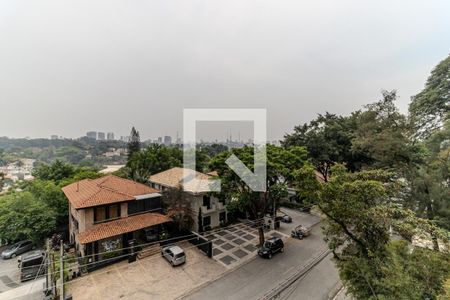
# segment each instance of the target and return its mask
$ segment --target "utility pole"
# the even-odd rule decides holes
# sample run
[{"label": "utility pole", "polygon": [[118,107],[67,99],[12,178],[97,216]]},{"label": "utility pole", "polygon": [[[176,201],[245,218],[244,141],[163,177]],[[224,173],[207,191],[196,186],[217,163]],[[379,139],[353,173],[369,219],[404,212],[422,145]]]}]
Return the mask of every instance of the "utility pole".
[{"label": "utility pole", "polygon": [[60,243],[60,283],[61,281],[60,290],[60,300],[64,300],[64,261],[63,257],[64,255],[64,251],[63,242],[61,238]]},{"label": "utility pole", "polygon": [[46,278],[46,292],[45,290],[46,295],[47,295],[49,288],[49,284],[51,281],[51,272],[53,272],[49,269],[51,269],[50,263],[51,265],[50,250],[50,242],[48,238],[46,241],[46,256],[48,260],[47,264],[46,265],[46,271],[47,275]]}]

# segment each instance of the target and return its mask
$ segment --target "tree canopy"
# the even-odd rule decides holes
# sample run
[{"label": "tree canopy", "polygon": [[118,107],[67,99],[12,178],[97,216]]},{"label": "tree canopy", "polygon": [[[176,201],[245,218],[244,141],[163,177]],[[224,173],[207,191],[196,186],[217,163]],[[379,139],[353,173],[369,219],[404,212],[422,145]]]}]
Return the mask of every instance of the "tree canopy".
[{"label": "tree canopy", "polygon": [[[343,166],[333,167],[333,175],[327,184],[323,185],[318,201],[319,208],[327,217],[324,231],[329,248],[333,251],[335,262],[339,270],[340,276],[350,293],[358,299],[435,299],[443,290],[443,284],[450,274],[450,256],[446,253],[420,248],[410,249],[407,242],[415,234],[427,232],[445,242],[448,247],[448,233],[439,229],[427,221],[416,217],[412,214],[392,204],[390,200],[397,190],[390,174],[382,171],[368,171],[353,173],[348,173]],[[404,240],[392,239],[391,230],[403,236]]]},{"label": "tree canopy", "polygon": [[432,71],[425,85],[425,88],[419,93],[412,97],[409,108],[410,116],[415,132],[415,136],[422,139],[425,139],[431,135],[435,131],[440,129],[449,118],[450,110],[450,55],[438,64]]}]

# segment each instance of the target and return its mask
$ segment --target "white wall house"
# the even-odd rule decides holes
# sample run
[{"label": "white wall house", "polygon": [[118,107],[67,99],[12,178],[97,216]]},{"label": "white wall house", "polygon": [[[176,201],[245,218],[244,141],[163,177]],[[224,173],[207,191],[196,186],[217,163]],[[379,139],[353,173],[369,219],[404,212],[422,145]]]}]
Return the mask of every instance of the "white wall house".
[{"label": "white wall house", "polygon": [[[219,199],[208,194],[204,185],[200,181],[211,179],[214,177],[215,173],[206,174],[192,170],[176,167],[151,176],[150,176],[149,180],[151,187],[163,191],[167,189],[182,188],[183,190],[183,194],[189,201],[191,205],[192,217],[194,221],[194,225],[192,229],[195,231],[203,231],[218,227],[227,222],[227,213],[225,203]],[[199,212],[201,209],[202,229],[199,223]],[[183,183],[183,179],[187,173],[190,179]]]}]

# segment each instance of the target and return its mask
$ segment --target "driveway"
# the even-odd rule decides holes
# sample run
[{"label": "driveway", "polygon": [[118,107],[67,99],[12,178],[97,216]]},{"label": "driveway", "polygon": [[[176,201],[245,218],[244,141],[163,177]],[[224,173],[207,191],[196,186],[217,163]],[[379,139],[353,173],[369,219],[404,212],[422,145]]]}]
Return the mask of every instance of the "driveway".
[{"label": "driveway", "polygon": [[187,260],[185,264],[173,268],[166,260],[159,255],[151,256],[130,264],[126,261],[109,266],[69,282],[68,287],[68,293],[72,295],[74,300],[87,299],[174,299],[194,288],[204,284],[221,276],[227,269],[222,265],[204,255],[201,251],[191,244],[184,242],[179,245],[185,250]]},{"label": "driveway", "polygon": [[[289,238],[286,244],[284,253],[277,254],[271,259],[257,258],[243,265],[228,273],[221,278],[202,288],[190,294],[184,296],[183,299],[202,300],[209,300],[213,299],[217,300],[228,299],[238,300],[259,299],[268,291],[291,275],[295,274],[297,269],[302,266],[307,265],[309,261],[326,247],[319,225],[312,228],[312,234],[308,237],[302,240]],[[301,286],[303,289],[295,289],[297,299],[326,299],[331,289],[335,287],[339,282],[339,277],[336,269],[333,264],[326,263],[320,265],[318,275],[313,277],[314,280],[305,280]],[[309,295],[310,298],[298,297],[302,291]],[[321,278],[320,274],[328,275]],[[311,272],[317,268],[315,267]]]},{"label": "driveway", "polygon": [[[281,212],[289,215],[293,218],[293,223],[281,223],[281,227],[277,231],[289,236],[292,229],[300,224],[311,228],[311,235],[301,240],[288,237],[284,253],[277,254],[271,260],[258,258],[248,262],[227,273],[221,278],[191,293],[184,295],[183,299],[202,300],[214,299],[218,300],[227,299],[239,300],[258,299],[267,292],[290,276],[296,273],[301,266],[306,266],[310,261],[327,247],[324,241],[320,226],[321,217],[281,207]],[[298,299],[319,300],[326,299],[336,292],[341,284],[337,270],[331,260],[331,255],[327,255],[324,259],[281,295],[285,299]]]},{"label": "driveway", "polygon": [[32,281],[26,282],[20,282],[20,271],[18,267],[18,257],[10,259],[4,260],[0,258],[0,300],[7,299],[42,299],[42,289],[43,283],[45,279],[40,278],[33,282]]},{"label": "driveway", "polygon": [[[229,269],[234,268],[256,256],[259,242],[259,234],[257,229],[242,223],[241,224],[233,225],[227,228],[224,228],[219,231],[206,234],[205,237],[209,240],[213,242],[213,258],[219,263]],[[286,240],[289,236],[277,231],[273,230],[265,233],[265,238],[274,237],[280,237]]]},{"label": "driveway", "polygon": [[20,280],[20,272],[18,266],[18,257],[10,259],[4,260],[0,258],[0,293],[17,287],[21,285]]}]

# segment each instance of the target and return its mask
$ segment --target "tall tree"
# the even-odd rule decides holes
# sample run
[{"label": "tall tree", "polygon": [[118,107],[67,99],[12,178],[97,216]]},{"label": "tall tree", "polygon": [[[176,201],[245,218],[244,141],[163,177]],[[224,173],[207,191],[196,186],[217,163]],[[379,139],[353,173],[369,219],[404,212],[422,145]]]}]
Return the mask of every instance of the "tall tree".
[{"label": "tall tree", "polygon": [[296,126],[293,133],[285,135],[282,145],[286,147],[291,146],[304,146],[308,151],[309,156],[317,171],[321,173],[325,180],[327,181],[330,169],[334,163],[345,163],[349,169],[354,170],[359,169],[361,165],[366,159],[363,153],[352,151],[352,143],[353,133],[356,129],[356,119],[360,112],[354,112],[351,116],[347,117],[338,116],[327,112],[325,115],[320,115],[308,124]]},{"label": "tall tree", "polygon": [[429,137],[432,133],[439,129],[444,125],[445,121],[449,119],[450,115],[450,55],[438,64],[432,71],[425,85],[425,88],[418,94],[412,97],[412,100],[409,107],[410,117],[415,130],[415,136],[422,139]]},{"label": "tall tree", "polygon": [[364,153],[368,159],[365,165],[373,168],[395,169],[404,168],[411,162],[413,149],[408,140],[409,129],[406,117],[400,113],[395,105],[397,96],[395,89],[394,91],[383,91],[381,100],[366,106],[366,110],[359,114],[356,123],[356,128],[352,142],[352,151],[359,153]]},{"label": "tall tree", "polygon": [[168,216],[172,218],[176,226],[177,231],[180,232],[191,230],[194,223],[192,212],[191,203],[186,197],[181,186],[173,189],[164,190],[163,195],[163,204],[165,211]]},{"label": "tall tree", "polygon": [[[392,199],[397,193],[397,185],[391,174],[384,171],[376,170],[353,173],[348,173],[343,166],[337,166],[332,169],[333,175],[327,184],[324,184],[318,202],[318,207],[327,217],[324,231],[328,245],[332,252],[342,280],[350,293],[357,299],[435,299],[443,290],[443,285],[450,273],[450,255],[433,250],[418,248],[409,248],[408,243],[414,235],[422,234],[434,237],[448,246],[448,233],[439,229],[425,220],[416,218],[412,212],[407,211],[392,204]],[[391,229],[405,238],[401,241],[396,241],[391,238]]]},{"label": "tall tree", "polygon": [[36,241],[40,241],[51,233],[55,229],[56,223],[56,219],[54,210],[46,204],[35,198],[30,192],[20,192],[0,197],[0,239],[15,241],[22,239],[31,239]]},{"label": "tall tree", "polygon": [[134,154],[135,153],[139,152],[141,148],[140,135],[138,131],[136,130],[134,126],[133,126],[131,130],[131,131],[128,143],[128,160],[130,160]]},{"label": "tall tree", "polygon": [[450,230],[450,195],[449,191],[450,181],[450,121],[447,121],[446,125],[440,130],[435,131],[427,140],[418,143],[423,149],[422,162],[411,166],[406,176],[407,182],[407,188],[404,194],[405,205],[416,212],[419,216],[427,218],[431,220],[437,225]]},{"label": "tall tree", "polygon": [[129,160],[127,165],[128,169],[129,177],[139,182],[146,183],[150,175],[158,173],[174,167],[182,167],[182,162],[183,154],[180,148],[154,144],[149,146],[141,151],[135,153]]},{"label": "tall tree", "polygon": [[[255,219],[263,218],[268,208],[281,198],[285,193],[285,188],[287,184],[293,181],[294,175],[294,170],[299,169],[307,162],[307,152],[304,148],[295,146],[287,148],[278,147],[271,145],[267,145],[266,150],[267,155],[266,184],[266,192],[255,192],[232,170],[228,166],[225,162],[231,154],[235,154],[250,170],[253,170],[254,158],[254,151],[253,147],[247,147],[231,150],[220,154],[213,158],[210,165],[210,169],[217,171],[221,180],[222,188],[220,197],[228,199],[236,199],[241,203],[237,206],[246,212],[251,217]],[[260,243],[265,239],[260,231]]]}]

